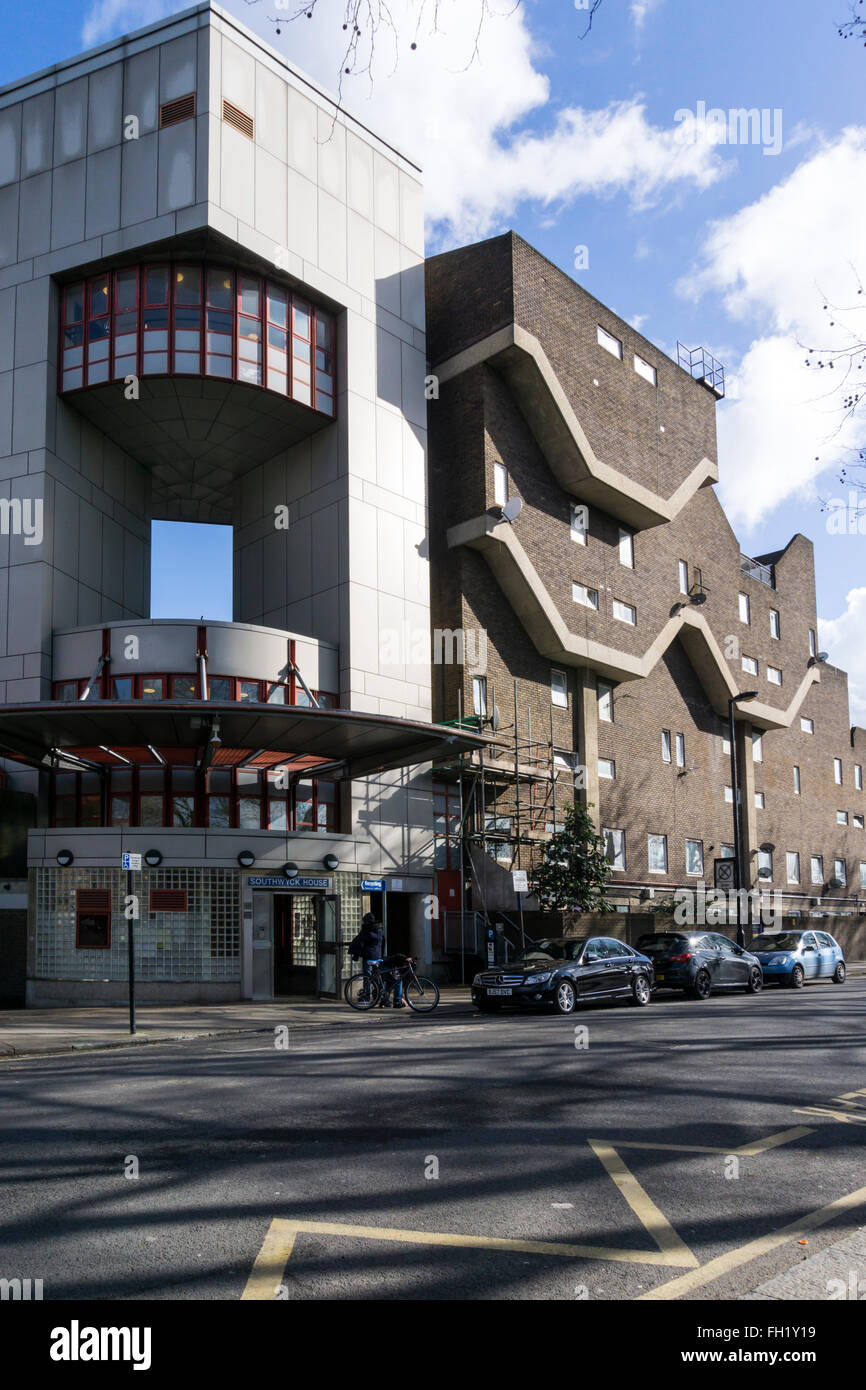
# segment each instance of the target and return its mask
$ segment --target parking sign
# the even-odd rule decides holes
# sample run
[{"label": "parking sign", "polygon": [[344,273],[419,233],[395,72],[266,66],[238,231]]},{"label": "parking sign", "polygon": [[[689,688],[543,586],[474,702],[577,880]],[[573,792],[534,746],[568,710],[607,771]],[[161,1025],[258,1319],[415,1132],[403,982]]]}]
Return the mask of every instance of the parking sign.
[{"label": "parking sign", "polygon": [[122,853],[122,869],[129,871],[141,871],[142,857],[140,853]]}]

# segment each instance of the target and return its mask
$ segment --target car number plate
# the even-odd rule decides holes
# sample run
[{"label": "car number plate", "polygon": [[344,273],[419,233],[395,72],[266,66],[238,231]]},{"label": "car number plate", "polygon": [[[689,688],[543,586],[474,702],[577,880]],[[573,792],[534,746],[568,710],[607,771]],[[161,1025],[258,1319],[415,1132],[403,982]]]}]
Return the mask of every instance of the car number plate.
[{"label": "car number plate", "polygon": [[488,988],[487,993],[490,996],[510,996],[513,991],[509,988]]},{"label": "car number plate", "polygon": [[656,973],[655,976],[656,981],[662,981],[666,978],[662,972],[662,974]]}]

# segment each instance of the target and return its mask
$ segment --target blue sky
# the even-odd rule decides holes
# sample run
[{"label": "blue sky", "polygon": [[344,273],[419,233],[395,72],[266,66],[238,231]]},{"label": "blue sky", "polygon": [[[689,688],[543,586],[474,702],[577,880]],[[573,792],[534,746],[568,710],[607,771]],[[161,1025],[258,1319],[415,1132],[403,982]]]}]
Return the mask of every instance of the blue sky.
[{"label": "blue sky", "polygon": [[[849,0],[730,0],[712,5],[689,0],[604,0],[585,39],[586,12],[567,0],[489,0],[493,12],[473,53],[479,0],[441,0],[439,33],[430,32],[431,0],[415,34],[378,35],[371,84],[361,75],[343,79],[347,107],[424,167],[431,251],[513,228],[664,349],[675,354],[677,341],[709,347],[728,368],[729,397],[718,411],[722,498],[748,554],[776,549],[799,530],[815,541],[822,642],[849,672],[860,718],[866,710],[864,536],[832,533],[819,498],[847,496],[836,477],[866,433],[862,421],[841,425],[840,397],[805,369],[803,345],[840,346],[840,322],[856,330],[857,270],[866,282],[866,53],[860,44],[839,40],[835,24],[848,16]],[[0,80],[10,80],[184,7],[153,0],[48,1],[37,13],[8,5],[0,17]],[[173,576],[154,596],[154,613],[175,612],[180,592],[192,616],[229,616],[228,548],[202,531],[161,529],[153,574]],[[343,0],[321,0],[313,21],[284,22],[296,0],[231,0],[225,7],[331,90],[341,69]],[[708,108],[765,110],[782,148],[771,155],[760,145],[686,142],[677,112],[697,111],[699,101]],[[419,0],[393,0],[396,16],[418,13]],[[589,267],[574,269],[575,247],[588,247]],[[828,300],[842,307],[832,329],[822,306]],[[859,332],[866,311],[860,295]]]}]

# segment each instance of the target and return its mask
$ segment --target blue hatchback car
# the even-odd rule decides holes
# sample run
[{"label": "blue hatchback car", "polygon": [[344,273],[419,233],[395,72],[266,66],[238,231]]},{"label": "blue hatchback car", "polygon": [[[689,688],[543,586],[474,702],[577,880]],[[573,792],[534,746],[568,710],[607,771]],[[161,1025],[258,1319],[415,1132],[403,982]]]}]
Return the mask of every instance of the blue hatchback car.
[{"label": "blue hatchback car", "polygon": [[763,933],[751,941],[748,950],[760,960],[765,983],[779,983],[800,989],[807,981],[818,979],[831,980],[840,985],[846,979],[846,968],[843,951],[834,938],[827,932],[809,928],[789,931]]}]

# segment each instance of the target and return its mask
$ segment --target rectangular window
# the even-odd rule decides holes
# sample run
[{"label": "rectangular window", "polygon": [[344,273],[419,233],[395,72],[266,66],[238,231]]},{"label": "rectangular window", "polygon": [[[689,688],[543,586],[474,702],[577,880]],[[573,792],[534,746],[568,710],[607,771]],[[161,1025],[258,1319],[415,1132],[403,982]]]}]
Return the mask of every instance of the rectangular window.
[{"label": "rectangular window", "polygon": [[763,763],[763,744],[762,735],[758,732],[752,732],[752,745],[753,761],[756,763]]},{"label": "rectangular window", "polygon": [[801,717],[800,722],[801,731],[810,735],[814,734],[814,721],[810,718]]},{"label": "rectangular window", "polygon": [[115,379],[137,374],[138,314],[138,272],[137,268],[116,271],[114,277],[113,330],[114,365],[112,374]]},{"label": "rectangular window", "polygon": [[756,809],[765,809],[765,796],[764,792],[756,792],[754,798],[754,802]]},{"label": "rectangular window", "polygon": [[508,473],[504,464],[500,462],[494,462],[494,500],[497,505],[504,506],[508,500]]},{"label": "rectangular window", "polygon": [[171,788],[172,826],[191,828],[195,823],[195,769],[174,767],[171,772]]},{"label": "rectangular window", "polygon": [[650,835],[648,837],[648,868],[650,873],[666,874],[668,870],[667,835]]},{"label": "rectangular window", "polygon": [[661,748],[663,761],[670,764],[672,760],[672,743],[670,730],[662,730],[661,735]]},{"label": "rectangular window", "polygon": [[172,679],[172,697],[177,700],[186,701],[194,700],[197,698],[196,677],[174,676]]},{"label": "rectangular window", "polygon": [[597,684],[598,708],[598,717],[600,721],[610,723],[614,722],[613,685],[599,678]]},{"label": "rectangular window", "polygon": [[567,708],[568,704],[568,690],[566,673],[552,668],[551,673],[551,701],[553,705],[563,708]]},{"label": "rectangular window", "polygon": [[771,881],[773,877],[772,852],[767,850],[758,849],[758,871],[757,875],[759,880]]},{"label": "rectangular window", "polygon": [[730,739],[726,737],[722,737],[722,751],[724,755],[730,756],[731,750],[731,746]]},{"label": "rectangular window", "polygon": [[676,762],[678,767],[685,767],[685,756],[684,735],[681,733],[677,733],[675,739],[675,748]]},{"label": "rectangular window", "polygon": [[681,593],[688,594],[689,590],[689,573],[687,561],[681,560],[678,563],[679,588]]},{"label": "rectangular window", "polygon": [[292,304],[292,394],[294,399],[308,406],[312,406],[312,375],[313,371],[312,352],[313,310],[309,302],[297,297],[293,297]]},{"label": "rectangular window", "polygon": [[771,638],[776,639],[780,639],[780,615],[778,610],[771,609],[769,614],[770,632]]},{"label": "rectangular window", "polygon": [[602,833],[605,844],[606,857],[613,871],[624,872],[626,868],[626,855],[625,832],[619,829],[603,828]]},{"label": "rectangular window", "polygon": [[597,611],[599,604],[598,590],[575,582],[572,587],[573,591],[573,601],[583,606]]},{"label": "rectangular window", "polygon": [[63,299],[62,372],[62,383],[64,391],[83,387],[84,340],[84,311],[85,283],[76,283],[65,288]]},{"label": "rectangular window", "polygon": [[289,389],[288,297],[285,289],[268,281],[266,288],[267,323],[266,336],[266,380],[268,389],[287,396]]},{"label": "rectangular window", "polygon": [[793,777],[794,795],[800,795],[801,791],[801,775],[799,766],[793,766]]},{"label": "rectangular window", "polygon": [[813,885],[816,884],[823,885],[824,880],[823,865],[823,856],[811,856],[810,863],[811,881]]},{"label": "rectangular window", "polygon": [[834,780],[837,785],[842,785],[843,780],[842,763],[841,759],[835,757],[833,761]]},{"label": "rectangular window", "polygon": [[238,274],[237,306],[238,313],[237,326],[237,380],[254,385],[261,385],[263,380],[262,327],[262,283],[256,278]]},{"label": "rectangular window", "polygon": [[487,677],[474,677],[472,682],[473,704],[473,711],[475,715],[486,718],[487,714]]},{"label": "rectangular window", "polygon": [[615,780],[615,760],[600,758],[598,764],[598,774],[600,779],[607,780]]},{"label": "rectangular window", "polygon": [[866,861],[860,861],[860,875],[861,887],[866,888]]},{"label": "rectangular window", "polygon": [[861,814],[853,813],[852,818],[853,827],[855,828],[864,829],[864,816]]},{"label": "rectangular window", "polygon": [[834,877],[843,885],[847,883],[846,859],[842,858],[834,858]]},{"label": "rectangular window", "polygon": [[85,889],[79,888],[76,892],[76,949],[111,949],[111,889]]},{"label": "rectangular window", "polygon": [[623,602],[619,600],[614,599],[613,604],[613,615],[615,619],[629,625],[636,626],[636,608],[632,605]]},{"label": "rectangular window", "polygon": [[169,270],[168,266],[148,266],[143,273],[142,344],[142,369],[145,374],[166,374],[169,370],[169,328],[170,312],[169,303],[170,285]]},{"label": "rectangular window", "polygon": [[589,517],[588,508],[582,504],[574,504],[571,508],[571,539],[577,543],[586,546],[588,535],[588,521]]},{"label": "rectangular window", "polygon": [[758,663],[757,659],[747,656],[743,656],[741,661],[742,669],[745,673],[757,675],[758,673]]},{"label": "rectangular window", "polygon": [[163,826],[165,822],[165,770],[161,768],[140,768],[139,773],[139,825],[144,826]]},{"label": "rectangular window", "polygon": [[164,699],[164,681],[162,677],[158,676],[145,676],[141,678],[141,699],[145,701],[155,701]]},{"label": "rectangular window", "polygon": [[704,872],[703,865],[703,842],[700,840],[686,839],[686,874],[689,876],[702,877]]},{"label": "rectangular window", "polygon": [[739,599],[739,618],[742,623],[746,624],[750,624],[750,600],[747,594],[741,592],[738,597]]},{"label": "rectangular window", "polygon": [[317,310],[315,314],[316,345],[315,352],[315,406],[318,411],[333,416],[335,412],[334,404],[335,386],[335,325],[332,317]]},{"label": "rectangular window", "polygon": [[724,798],[726,803],[733,804],[733,791],[732,787],[726,785],[724,789]]},{"label": "rectangular window", "polygon": [[636,354],[634,356],[634,369],[637,374],[654,386],[657,386],[657,369]]},{"label": "rectangular window", "polygon": [[854,765],[854,778],[855,788],[861,792],[863,789],[863,774],[862,765]]},{"label": "rectangular window", "polygon": [[734,846],[729,844],[722,844],[720,847],[720,858],[725,859],[730,859],[734,858],[735,851],[734,850]]},{"label": "rectangular window", "polygon": [[815,631],[810,629],[809,632],[809,648],[810,656],[815,657],[817,654],[817,643]]},{"label": "rectangular window", "polygon": [[837,824],[848,825],[849,821],[848,812],[844,810],[837,810],[836,816]]},{"label": "rectangular window", "polygon": [[786,866],[787,882],[790,884],[799,884],[800,880],[800,862],[798,853],[789,851],[786,855]]},{"label": "rectangular window", "polygon": [[769,682],[778,686],[782,686],[782,671],[779,669],[768,665],[767,670],[767,678]]},{"label": "rectangular window", "polygon": [[623,353],[622,342],[613,335],[609,333],[600,326],[597,326],[597,340],[599,345],[618,359],[622,360]]},{"label": "rectangular window", "polygon": [[621,527],[619,529],[619,560],[622,565],[629,568],[634,568],[634,546],[633,533]]}]

